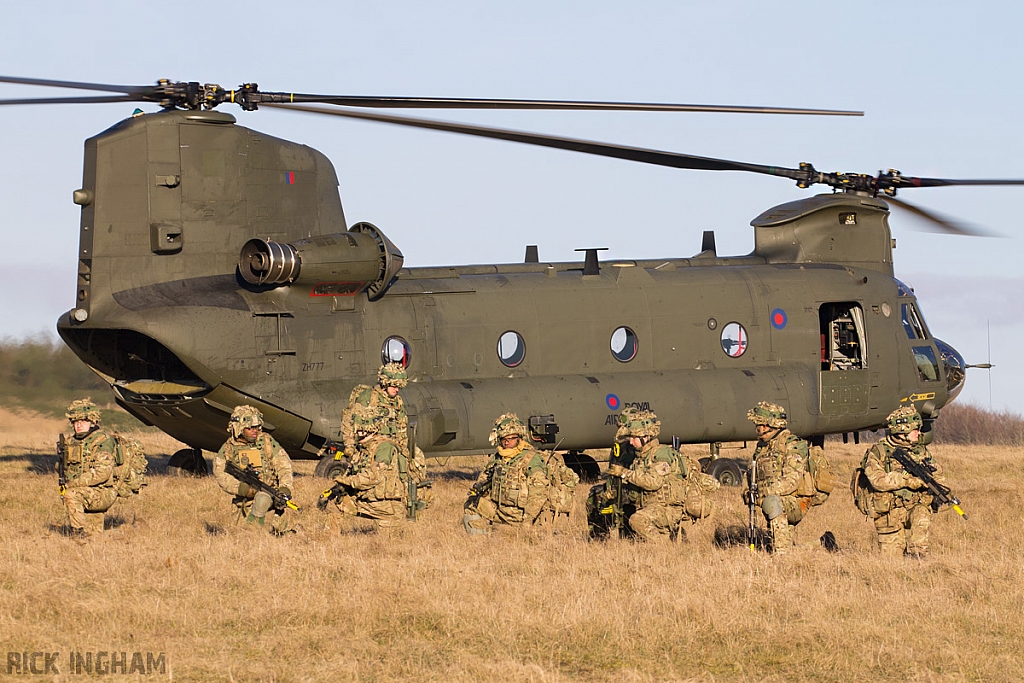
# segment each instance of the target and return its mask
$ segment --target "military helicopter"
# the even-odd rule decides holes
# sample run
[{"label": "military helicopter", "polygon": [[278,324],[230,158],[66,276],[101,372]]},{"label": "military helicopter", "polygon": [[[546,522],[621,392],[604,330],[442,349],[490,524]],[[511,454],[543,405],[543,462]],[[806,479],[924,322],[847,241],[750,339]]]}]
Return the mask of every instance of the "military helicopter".
[{"label": "military helicopter", "polygon": [[[113,92],[99,96],[1,100],[0,104],[155,102],[163,111],[131,116],[85,142],[83,186],[72,194],[81,214],[76,304],[56,322],[60,337],[107,383],[123,409],[192,447],[173,456],[172,466],[203,468],[201,451],[219,448],[231,409],[244,402],[262,410],[269,430],[294,458],[314,458],[338,431],[339,417],[355,384],[372,383],[381,362],[401,362],[412,378],[404,393],[414,441],[430,456],[483,453],[494,416],[512,410],[527,420],[536,446],[566,450],[569,465],[592,474],[598,465],[582,451],[607,446],[616,428],[615,415],[627,405],[653,409],[680,442],[717,444],[755,438],[745,411],[760,399],[786,405],[792,430],[820,442],[825,435],[876,429],[895,406],[908,401],[932,417],[962,389],[966,366],[958,351],[932,336],[912,289],[894,278],[889,204],[906,207],[949,231],[965,232],[949,221],[895,198],[897,191],[910,187],[1024,184],[1023,180],[963,180],[911,177],[893,170],[873,175],[818,172],[811,164],[785,168],[501,129],[356,111],[353,107],[428,108],[603,109],[856,115],[860,112],[696,105],[306,95],[161,80],[154,86],[127,86],[1,77],[0,82]],[[379,227],[367,222],[346,224],[333,165],[315,149],[238,126],[234,116],[214,109],[225,102],[250,110],[270,106],[506,140],[683,169],[743,171],[790,178],[801,188],[823,183],[834,191],[771,208],[753,220],[755,249],[746,256],[718,256],[713,232],[704,232],[698,253],[688,258],[599,261],[599,249],[586,249],[580,262],[543,263],[535,246],[527,246],[524,263],[403,268],[404,255]],[[332,461],[324,459],[317,471],[329,475]]]}]

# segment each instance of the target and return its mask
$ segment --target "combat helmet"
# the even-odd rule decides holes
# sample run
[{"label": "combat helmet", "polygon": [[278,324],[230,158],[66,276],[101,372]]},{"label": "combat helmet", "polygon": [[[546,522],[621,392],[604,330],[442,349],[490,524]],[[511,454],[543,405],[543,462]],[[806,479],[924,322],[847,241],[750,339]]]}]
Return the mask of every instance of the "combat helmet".
[{"label": "combat helmet", "polygon": [[66,417],[70,422],[83,421],[88,421],[96,425],[100,425],[100,412],[96,405],[92,402],[90,398],[76,400],[69,405],[66,412]]},{"label": "combat helmet", "polygon": [[263,414],[253,406],[245,405],[240,405],[235,407],[232,413],[228,424],[227,431],[236,439],[242,438],[243,429],[251,427],[263,427]]},{"label": "combat helmet", "polygon": [[787,427],[787,415],[784,408],[776,404],[770,403],[765,401],[757,402],[755,407],[749,410],[747,414],[747,419],[751,421],[756,425],[762,425],[777,429],[781,429]]},{"label": "combat helmet", "polygon": [[886,421],[887,430],[894,435],[906,435],[913,431],[922,429],[923,425],[922,417],[913,405],[907,405],[898,408],[887,416]]},{"label": "combat helmet", "polygon": [[661,423],[656,414],[652,411],[638,411],[629,416],[629,423],[619,429],[626,430],[626,437],[634,437],[645,438],[643,437],[655,438],[659,436]]},{"label": "combat helmet", "polygon": [[397,362],[391,362],[380,366],[378,373],[378,381],[381,387],[386,387],[393,386],[399,388],[404,388],[408,382],[408,374],[403,365]]},{"label": "combat helmet", "polygon": [[504,437],[515,435],[522,439],[526,439],[528,435],[524,423],[519,419],[515,413],[505,413],[498,417],[494,423],[494,427],[489,435],[489,441],[492,446],[497,446]]},{"label": "combat helmet", "polygon": [[617,429],[614,440],[617,442],[624,442],[628,440],[629,436],[629,425],[632,419],[639,413],[639,409],[633,406],[626,406],[621,412],[617,418],[618,429]]}]

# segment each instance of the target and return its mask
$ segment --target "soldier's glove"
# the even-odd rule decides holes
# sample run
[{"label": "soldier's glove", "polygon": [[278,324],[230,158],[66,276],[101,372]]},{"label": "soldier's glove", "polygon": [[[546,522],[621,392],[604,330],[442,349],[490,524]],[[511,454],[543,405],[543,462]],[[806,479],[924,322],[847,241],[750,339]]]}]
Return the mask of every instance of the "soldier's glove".
[{"label": "soldier's glove", "polygon": [[607,472],[610,476],[615,477],[619,477],[621,478],[626,470],[627,469],[617,463],[615,464],[610,464],[608,467]]},{"label": "soldier's glove", "polygon": [[240,482],[238,487],[237,494],[238,496],[252,500],[259,491],[259,489],[244,482]]},{"label": "soldier's glove", "polygon": [[920,479],[908,473],[905,473],[904,483],[904,487],[913,490],[919,490],[927,488],[927,485]]}]

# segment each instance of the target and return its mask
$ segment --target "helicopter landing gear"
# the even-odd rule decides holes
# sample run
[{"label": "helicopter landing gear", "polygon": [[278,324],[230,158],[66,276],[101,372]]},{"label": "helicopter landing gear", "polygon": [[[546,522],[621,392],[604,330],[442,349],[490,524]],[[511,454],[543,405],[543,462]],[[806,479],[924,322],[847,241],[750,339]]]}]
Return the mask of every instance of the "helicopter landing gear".
[{"label": "helicopter landing gear", "polygon": [[740,486],[743,482],[743,472],[738,462],[731,458],[718,458],[714,459],[702,458],[701,463],[705,473],[716,478],[722,486]]},{"label": "helicopter landing gear", "polygon": [[314,472],[315,476],[334,480],[333,479],[338,476],[345,474],[347,469],[347,464],[342,461],[336,459],[333,454],[329,452],[321,457],[316,466]]},{"label": "helicopter landing gear", "polygon": [[580,478],[581,482],[594,482],[598,480],[600,476],[600,468],[597,462],[591,457],[579,451],[568,451],[563,457],[565,465],[575,472]]},{"label": "helicopter landing gear", "polygon": [[201,449],[193,448],[186,448],[178,451],[169,458],[167,465],[167,473],[171,476],[207,476],[209,472],[206,461],[203,456]]}]

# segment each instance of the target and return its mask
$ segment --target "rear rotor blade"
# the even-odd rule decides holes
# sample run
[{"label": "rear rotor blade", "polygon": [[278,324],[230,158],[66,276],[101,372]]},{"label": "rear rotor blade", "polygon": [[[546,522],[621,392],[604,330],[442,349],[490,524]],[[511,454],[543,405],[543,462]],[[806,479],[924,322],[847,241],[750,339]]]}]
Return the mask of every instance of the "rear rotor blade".
[{"label": "rear rotor blade", "polygon": [[109,96],[79,97],[49,98],[10,99],[0,100],[0,105],[49,104],[62,104],[69,103],[73,104],[96,103],[130,102],[135,101],[141,101],[140,98],[129,95],[111,95]]},{"label": "rear rotor blade", "polygon": [[327,109],[313,106],[268,104],[276,108],[366,120],[403,126],[429,129],[572,151],[682,169],[728,171],[744,171],[800,179],[806,175],[804,171],[706,157],[569,138],[450,122],[344,110]]},{"label": "rear rotor blade", "polygon": [[750,106],[687,104],[580,101],[453,98],[350,96],[265,92],[259,92],[257,98],[258,103],[324,103],[352,107],[385,108],[450,109],[550,110],[599,110],[741,113],[852,116],[863,116],[864,111]]},{"label": "rear rotor blade", "polygon": [[130,94],[139,94],[154,90],[152,86],[134,86],[88,83],[80,82],[0,76],[0,83],[6,83],[64,88],[123,93]]}]

